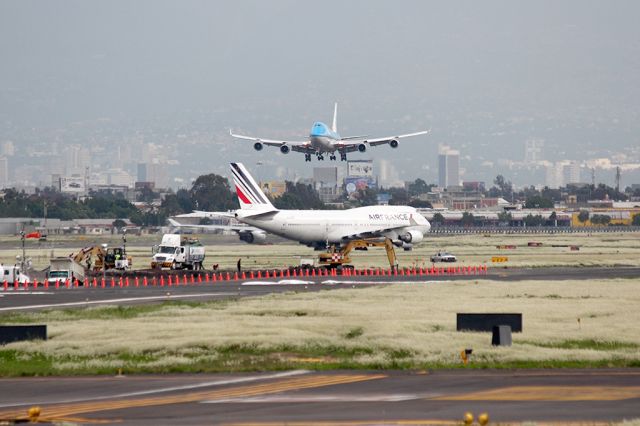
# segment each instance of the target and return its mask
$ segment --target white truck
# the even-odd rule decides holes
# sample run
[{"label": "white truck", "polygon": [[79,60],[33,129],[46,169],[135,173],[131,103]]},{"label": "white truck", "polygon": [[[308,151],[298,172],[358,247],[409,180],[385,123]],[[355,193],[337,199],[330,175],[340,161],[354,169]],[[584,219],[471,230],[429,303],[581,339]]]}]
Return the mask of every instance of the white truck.
[{"label": "white truck", "polygon": [[69,257],[58,257],[50,260],[50,267],[47,276],[47,280],[50,285],[55,284],[58,280],[62,283],[66,282],[67,278],[73,284],[77,278],[78,284],[84,284],[85,278],[85,268],[73,259]]},{"label": "white truck", "polygon": [[439,252],[438,252],[430,258],[431,262],[443,262],[452,263],[457,261],[457,260],[456,256],[450,253],[443,251]]},{"label": "white truck", "polygon": [[21,284],[31,281],[29,277],[21,271],[20,267],[16,265],[4,265],[0,264],[0,283],[6,282],[9,283],[19,282]]},{"label": "white truck", "polygon": [[203,264],[205,257],[205,247],[196,239],[184,237],[179,234],[163,234],[161,245],[153,247],[153,255],[150,268],[189,269],[196,270],[203,269]]}]

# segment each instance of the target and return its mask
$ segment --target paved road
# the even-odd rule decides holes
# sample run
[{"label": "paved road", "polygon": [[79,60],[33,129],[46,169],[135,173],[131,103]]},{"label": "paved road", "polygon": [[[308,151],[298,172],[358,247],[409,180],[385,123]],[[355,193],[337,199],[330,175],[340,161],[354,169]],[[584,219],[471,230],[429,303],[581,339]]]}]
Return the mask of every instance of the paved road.
[{"label": "paved road", "polygon": [[10,287],[7,291],[0,290],[0,312],[46,309],[60,307],[80,307],[107,304],[157,303],[166,300],[210,300],[261,295],[277,292],[292,291],[315,291],[340,288],[356,288],[402,282],[433,284],[440,281],[488,279],[509,281],[532,280],[554,280],[612,278],[640,278],[640,268],[602,268],[598,267],[572,268],[552,268],[492,269],[485,275],[466,275],[392,276],[308,277],[301,279],[274,279],[222,281],[188,284],[143,287],[141,282],[137,288],[131,280],[129,287],[117,287],[95,288],[91,287],[30,290],[14,289]]},{"label": "paved road", "polygon": [[226,424],[230,425],[315,424],[329,425],[338,424],[458,424],[466,410],[476,415],[486,411],[493,422],[507,423],[532,420],[540,423],[567,424],[571,422],[587,422],[591,425],[640,417],[640,370],[556,370],[483,371],[462,371],[416,372],[377,371],[373,372],[344,371],[314,372],[296,371],[254,374],[133,376],[125,377],[33,378],[0,379],[0,419],[24,418],[29,406],[40,406],[43,420],[74,420],[82,424],[175,425]]}]

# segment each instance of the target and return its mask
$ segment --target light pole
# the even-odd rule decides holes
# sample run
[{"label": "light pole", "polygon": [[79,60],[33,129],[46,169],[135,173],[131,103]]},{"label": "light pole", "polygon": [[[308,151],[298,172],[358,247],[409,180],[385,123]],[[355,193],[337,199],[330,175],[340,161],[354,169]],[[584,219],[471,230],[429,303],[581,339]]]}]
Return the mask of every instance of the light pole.
[{"label": "light pole", "polygon": [[102,258],[103,264],[103,277],[102,275],[103,282],[105,281],[106,277],[106,262],[107,250],[108,244],[106,243],[101,244],[101,245],[104,251],[103,256],[103,260]]},{"label": "light pole", "polygon": [[21,239],[22,249],[21,268],[20,268],[22,273],[25,273],[25,235],[24,228],[20,233]]}]

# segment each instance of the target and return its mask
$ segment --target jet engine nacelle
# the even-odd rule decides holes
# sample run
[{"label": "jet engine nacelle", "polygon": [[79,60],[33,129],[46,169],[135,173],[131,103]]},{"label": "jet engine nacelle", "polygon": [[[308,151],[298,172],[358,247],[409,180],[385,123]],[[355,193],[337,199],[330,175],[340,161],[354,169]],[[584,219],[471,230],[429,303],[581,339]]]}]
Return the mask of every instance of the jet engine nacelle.
[{"label": "jet engine nacelle", "polygon": [[281,153],[286,154],[288,154],[290,151],[290,149],[288,145],[281,145],[280,148]]},{"label": "jet engine nacelle", "polygon": [[400,240],[406,243],[418,243],[422,241],[424,236],[422,232],[415,230],[409,230],[399,236]]},{"label": "jet engine nacelle", "polygon": [[255,142],[257,143],[254,143],[254,149],[258,151],[261,151],[263,148],[263,144],[259,142]]},{"label": "jet engine nacelle", "polygon": [[266,240],[266,233],[262,232],[252,231],[243,232],[239,233],[239,238],[240,240],[250,244],[263,244]]},{"label": "jet engine nacelle", "polygon": [[367,147],[364,143],[358,145],[358,151],[363,153],[364,152],[366,151]]},{"label": "jet engine nacelle", "polygon": [[400,145],[399,144],[398,140],[391,140],[389,143],[389,144],[392,148],[396,148]]}]

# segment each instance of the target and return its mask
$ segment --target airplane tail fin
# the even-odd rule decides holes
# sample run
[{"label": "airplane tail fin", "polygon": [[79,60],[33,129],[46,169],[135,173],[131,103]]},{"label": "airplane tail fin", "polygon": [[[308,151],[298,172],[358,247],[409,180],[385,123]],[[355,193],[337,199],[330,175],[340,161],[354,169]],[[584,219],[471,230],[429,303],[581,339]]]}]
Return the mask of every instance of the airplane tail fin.
[{"label": "airplane tail fin", "polygon": [[332,126],[332,131],[335,133],[337,133],[337,113],[338,103],[336,102],[334,106],[334,112]]},{"label": "airplane tail fin", "polygon": [[251,175],[242,163],[230,163],[234,183],[241,210],[250,210],[262,213],[277,210],[262,191]]}]

